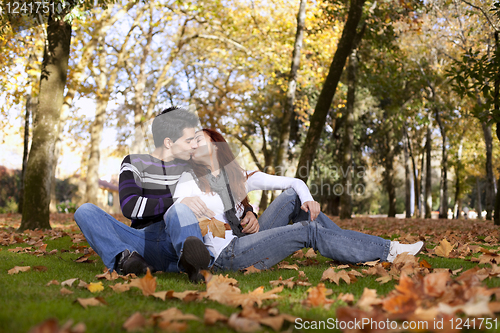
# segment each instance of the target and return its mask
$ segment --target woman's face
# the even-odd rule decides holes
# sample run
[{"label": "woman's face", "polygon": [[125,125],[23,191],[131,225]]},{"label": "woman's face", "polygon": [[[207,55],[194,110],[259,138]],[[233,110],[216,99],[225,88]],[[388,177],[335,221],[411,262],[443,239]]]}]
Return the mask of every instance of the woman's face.
[{"label": "woman's face", "polygon": [[194,151],[192,154],[192,160],[199,162],[207,161],[211,158],[214,151],[214,146],[211,141],[210,137],[202,131],[198,131],[195,135],[194,140]]}]

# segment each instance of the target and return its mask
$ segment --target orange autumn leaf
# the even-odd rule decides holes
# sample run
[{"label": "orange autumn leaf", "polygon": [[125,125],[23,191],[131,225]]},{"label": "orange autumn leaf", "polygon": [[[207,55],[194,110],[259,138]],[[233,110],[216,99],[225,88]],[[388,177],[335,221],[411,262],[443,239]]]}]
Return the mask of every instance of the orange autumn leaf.
[{"label": "orange autumn leaf", "polygon": [[317,255],[314,250],[315,249],[310,248],[305,254],[304,256],[307,258],[316,258],[317,256]]},{"label": "orange autumn leaf", "polygon": [[104,273],[96,275],[95,277],[98,279],[105,279],[109,281],[115,280],[119,278],[119,276],[117,272],[115,271],[110,272],[109,269],[106,269],[106,271]]},{"label": "orange autumn leaf", "polygon": [[153,277],[149,269],[148,268],[147,274],[142,278],[138,278],[131,281],[129,285],[131,287],[136,287],[142,290],[144,296],[145,295],[146,296],[153,295],[156,289],[157,284],[156,279],[156,277]]},{"label": "orange autumn leaf", "polygon": [[214,237],[225,238],[225,223],[219,220],[214,218],[210,219],[203,217],[205,218],[198,219],[200,228],[201,230],[202,236],[204,236],[210,231],[211,231]]},{"label": "orange autumn leaf", "polygon": [[356,306],[360,309],[364,311],[371,311],[373,306],[377,305],[382,303],[382,300],[377,297],[377,291],[374,289],[370,289],[365,287],[362,295],[358,302],[357,301]]},{"label": "orange autumn leaf", "polygon": [[324,271],[320,281],[329,280],[330,282],[334,282],[335,284],[339,285],[339,279],[343,279],[347,284],[350,284],[351,280],[351,279],[347,272],[344,270],[337,272],[332,268],[329,268],[325,271]]},{"label": "orange autumn leaf", "polygon": [[146,320],[142,315],[141,313],[137,312],[136,312],[130,316],[125,322],[122,327],[124,329],[128,332],[134,332],[132,331],[142,330],[146,325]]},{"label": "orange autumn leaf", "polygon": [[107,304],[103,298],[101,297],[94,297],[90,298],[77,298],[77,300],[76,300],[82,307],[86,308],[89,306],[100,306],[105,305]]},{"label": "orange autumn leaf", "polygon": [[440,297],[445,293],[448,283],[451,282],[450,273],[445,271],[446,272],[432,273],[424,277],[424,292],[428,295],[434,297]]},{"label": "orange autumn leaf", "polygon": [[228,321],[228,326],[234,329],[235,331],[240,332],[246,333],[255,332],[261,330],[261,326],[257,321],[242,317],[238,316],[238,314],[234,313],[230,316],[230,317]]},{"label": "orange autumn leaf", "polygon": [[216,310],[214,309],[206,308],[204,314],[204,324],[207,325],[214,325],[218,321],[227,322],[228,318],[224,315],[223,315]]},{"label": "orange autumn leaf", "polygon": [[326,298],[326,296],[331,295],[333,290],[327,289],[323,283],[319,283],[316,287],[312,287],[308,289],[308,295],[304,303],[306,305],[315,307],[316,306],[322,306],[329,307],[334,300]]},{"label": "orange autumn leaf", "polygon": [[246,275],[254,273],[260,273],[261,270],[256,268],[252,265],[253,266],[248,267],[243,270],[244,271],[244,275]]},{"label": "orange autumn leaf", "polygon": [[130,290],[131,286],[130,284],[126,283],[117,283],[114,285],[110,285],[109,287],[114,291],[119,293]]}]

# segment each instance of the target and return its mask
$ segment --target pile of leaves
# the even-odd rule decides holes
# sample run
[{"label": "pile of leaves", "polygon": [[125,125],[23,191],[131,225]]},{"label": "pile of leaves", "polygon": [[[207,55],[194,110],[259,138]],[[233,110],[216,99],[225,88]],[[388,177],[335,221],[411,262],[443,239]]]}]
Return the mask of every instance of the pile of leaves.
[{"label": "pile of leaves", "polygon": [[[100,296],[106,288],[116,293],[129,293],[134,289],[139,289],[144,297],[162,301],[179,300],[184,304],[198,302],[204,307],[203,317],[184,311],[175,305],[158,312],[141,312],[140,308],[120,325],[125,331],[162,330],[177,332],[189,330],[189,322],[196,322],[240,332],[253,332],[268,328],[276,331],[297,328],[297,320],[302,320],[290,306],[290,312],[280,306],[292,289],[304,290],[298,304],[307,310],[322,309],[336,318],[335,327],[347,331],[406,331],[405,323],[419,323],[427,331],[452,332],[464,328],[490,328],[484,320],[495,317],[500,311],[500,288],[486,286],[500,277],[498,231],[491,222],[476,221],[372,219],[355,219],[350,221],[334,221],[343,227],[390,238],[406,243],[424,240],[426,245],[422,256],[399,255],[393,263],[375,261],[351,265],[329,261],[310,249],[297,252],[273,268],[274,273],[296,272],[290,277],[269,280],[269,284],[243,293],[236,277],[242,274],[215,275],[204,271],[206,284],[198,289],[188,290],[158,290],[157,278],[162,274],[148,274],[140,278],[133,275],[122,276],[107,270],[95,276],[95,281],[85,281],[77,277],[59,282],[56,278],[47,282],[44,288],[55,289],[62,295],[72,296],[76,290],[87,290],[93,297],[77,297],[72,301],[84,308],[109,306],[105,298]],[[21,256],[28,255],[50,257],[66,252],[77,254],[75,262],[100,264],[100,260],[87,245],[83,236],[74,224],[68,221],[50,231],[27,231],[21,234],[16,232],[11,222],[0,218],[0,245],[9,247],[8,252]],[[33,332],[86,332],[85,324],[81,322],[74,325],[71,319],[60,326],[57,320],[50,318],[33,327]],[[381,294],[375,289],[365,287],[361,294],[350,293],[347,286],[364,283],[365,279],[389,286],[388,292]],[[67,249],[54,249],[48,252],[46,242],[63,237],[70,237],[73,244]],[[435,264],[439,258],[467,262],[470,269],[439,267]],[[46,272],[46,266],[19,266],[8,269],[8,275],[22,274],[29,271]],[[320,280],[310,279],[303,270],[307,267],[322,271]],[[212,306],[217,303],[232,308],[229,315],[225,315]],[[243,275],[266,274],[252,266],[243,271]],[[475,327],[463,326],[467,321],[474,322]],[[354,327],[348,323],[366,323]],[[318,324],[320,319],[312,322]]]}]

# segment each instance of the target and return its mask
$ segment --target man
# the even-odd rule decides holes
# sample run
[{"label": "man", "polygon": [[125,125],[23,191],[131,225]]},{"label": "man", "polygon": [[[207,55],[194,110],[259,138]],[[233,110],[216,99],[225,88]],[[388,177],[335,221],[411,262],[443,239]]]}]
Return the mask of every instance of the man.
[{"label": "man", "polygon": [[[193,283],[203,279],[199,271],[208,268],[213,258],[203,243],[200,229],[196,220],[183,218],[183,215],[196,213],[199,217],[204,216],[213,217],[214,213],[197,197],[185,198],[177,208],[169,210],[173,203],[172,195],[178,180],[183,172],[190,169],[188,162],[193,151],[195,128],[199,122],[197,116],[185,109],[177,108],[168,108],[154,119],[152,129],[155,149],[152,154],[136,154],[125,156],[121,166],[119,184],[120,203],[124,216],[132,220],[131,228],[125,225],[94,205],[88,203],[81,206],[75,213],[75,220],[92,248],[98,253],[107,268],[123,274],[133,273],[138,275],[147,273],[147,269],[174,272],[185,271]],[[256,219],[250,211],[244,220]]]}]

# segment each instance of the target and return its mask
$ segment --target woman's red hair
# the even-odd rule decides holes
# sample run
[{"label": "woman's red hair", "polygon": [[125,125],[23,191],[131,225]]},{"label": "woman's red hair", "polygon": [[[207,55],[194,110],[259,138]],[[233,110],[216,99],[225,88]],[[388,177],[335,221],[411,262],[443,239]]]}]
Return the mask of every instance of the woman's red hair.
[{"label": "woman's red hair", "polygon": [[[231,191],[234,198],[240,202],[245,207],[250,206],[246,193],[245,186],[246,181],[251,174],[245,176],[244,171],[236,161],[234,156],[227,142],[220,133],[212,129],[201,129],[207,135],[217,148],[216,154],[219,168],[223,168],[227,175]],[[204,165],[192,163],[193,170],[198,179],[200,188],[204,193],[212,192],[209,185],[208,180],[204,177],[207,173],[207,169]]]}]

